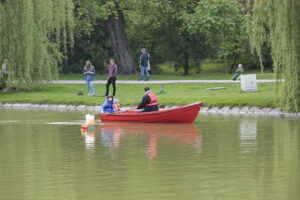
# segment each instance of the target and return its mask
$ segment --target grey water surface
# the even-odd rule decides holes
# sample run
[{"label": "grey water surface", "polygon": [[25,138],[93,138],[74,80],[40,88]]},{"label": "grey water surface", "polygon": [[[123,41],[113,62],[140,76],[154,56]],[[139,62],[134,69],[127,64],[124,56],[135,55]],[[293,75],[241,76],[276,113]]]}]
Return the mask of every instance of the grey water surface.
[{"label": "grey water surface", "polygon": [[257,116],[231,116],[200,114],[194,124],[139,124],[117,123],[97,123],[86,131],[81,131],[80,127],[84,120],[85,112],[75,111],[51,111],[0,109],[0,200],[65,200],[106,199],[110,200],[125,199],[135,200],[144,199],[192,199],[215,200],[246,200],[250,199],[259,200],[300,200],[300,118],[292,118]]}]

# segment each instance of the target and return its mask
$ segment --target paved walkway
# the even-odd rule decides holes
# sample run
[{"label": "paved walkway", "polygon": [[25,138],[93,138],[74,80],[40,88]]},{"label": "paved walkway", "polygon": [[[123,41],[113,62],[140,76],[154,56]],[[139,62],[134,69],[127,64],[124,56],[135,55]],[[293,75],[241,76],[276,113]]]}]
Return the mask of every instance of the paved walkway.
[{"label": "paved walkway", "polygon": [[[240,83],[240,81],[224,80],[158,80],[142,81],[124,80],[117,80],[117,83],[126,84],[146,84],[144,83],[151,84],[157,84],[176,83]],[[85,84],[85,81],[83,80],[57,80],[55,81],[51,81],[47,83],[56,84]],[[267,80],[257,80],[258,84],[259,83],[276,82],[276,80],[272,80],[271,79]],[[94,84],[106,84],[107,81],[105,80],[98,80],[94,81]]]}]

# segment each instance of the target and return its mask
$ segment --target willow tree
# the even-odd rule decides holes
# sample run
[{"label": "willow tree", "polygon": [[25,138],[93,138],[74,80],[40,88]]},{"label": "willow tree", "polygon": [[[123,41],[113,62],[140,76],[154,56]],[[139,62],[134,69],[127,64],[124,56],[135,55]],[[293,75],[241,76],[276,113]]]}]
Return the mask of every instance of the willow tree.
[{"label": "willow tree", "polygon": [[50,80],[57,77],[58,71],[58,66],[62,60],[63,56],[62,52],[66,50],[68,45],[72,45],[73,41],[72,33],[73,21],[73,5],[72,0],[0,0],[0,62],[7,58],[9,63],[9,71],[8,82],[16,81],[21,84],[29,86],[33,84],[41,82],[43,80]]},{"label": "willow tree", "polygon": [[278,89],[280,93],[282,106],[286,111],[293,112],[300,112],[300,14],[300,0],[255,0],[251,11],[248,16],[248,30],[253,49],[257,52],[260,57],[262,56],[261,46],[266,43],[269,44],[272,50],[272,56],[274,63],[274,69],[277,79],[283,79],[284,81],[278,83]]}]

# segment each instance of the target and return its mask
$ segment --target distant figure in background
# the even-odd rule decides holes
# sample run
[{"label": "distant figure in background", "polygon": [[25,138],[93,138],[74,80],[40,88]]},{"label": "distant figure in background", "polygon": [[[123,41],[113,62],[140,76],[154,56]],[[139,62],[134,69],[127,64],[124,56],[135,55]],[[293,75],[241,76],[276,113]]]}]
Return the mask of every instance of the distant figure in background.
[{"label": "distant figure in background", "polygon": [[155,94],[151,92],[149,87],[146,87],[144,88],[145,94],[142,99],[141,103],[138,105],[137,109],[143,109],[143,108],[145,109],[141,112],[149,112],[158,111],[158,105],[157,98]]},{"label": "distant figure in background", "polygon": [[243,72],[243,66],[244,65],[240,64],[239,63],[238,68],[235,72],[234,76],[233,76],[232,80],[235,81],[240,79],[240,76]]},{"label": "distant figure in background", "polygon": [[117,64],[116,66],[115,61],[114,59],[110,59],[110,64],[108,68],[108,77],[106,85],[106,92],[105,96],[108,96],[109,94],[109,87],[111,83],[113,87],[113,94],[111,95],[115,96],[116,92],[116,87],[115,82],[116,84],[117,68]]},{"label": "distant figure in background", "polygon": [[5,89],[7,85],[8,73],[8,59],[4,59],[0,72],[0,90]]},{"label": "distant figure in background", "polygon": [[148,81],[150,77],[149,78],[149,73],[147,69],[149,62],[149,54],[148,54],[146,49],[144,48],[140,51],[142,52],[140,56],[140,79],[138,80],[142,81],[144,80],[144,76],[146,73],[146,81]]},{"label": "distant figure in background", "polygon": [[83,71],[85,81],[86,81],[88,92],[88,96],[95,96],[95,91],[93,85],[94,77],[95,73],[95,69],[91,62],[92,61],[87,60],[84,67],[84,73]]},{"label": "distant figure in background", "polygon": [[107,99],[102,103],[101,108],[101,112],[110,113],[115,112],[114,105],[114,99],[112,95],[107,96]]}]

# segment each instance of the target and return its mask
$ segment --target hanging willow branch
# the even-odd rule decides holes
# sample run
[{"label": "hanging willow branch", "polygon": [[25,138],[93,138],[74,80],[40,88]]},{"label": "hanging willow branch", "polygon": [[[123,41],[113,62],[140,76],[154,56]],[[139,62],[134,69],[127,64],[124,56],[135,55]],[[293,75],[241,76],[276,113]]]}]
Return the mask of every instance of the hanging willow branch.
[{"label": "hanging willow branch", "polygon": [[274,63],[274,69],[277,79],[284,79],[284,82],[280,83],[279,88],[282,106],[286,111],[293,112],[300,112],[300,14],[300,0],[256,0],[253,8],[251,14],[248,15],[248,31],[252,47],[252,49],[256,51],[261,59],[262,55],[261,48],[263,44],[267,42],[271,46],[272,52],[272,56]]},{"label": "hanging willow branch", "polygon": [[20,84],[29,86],[40,82],[44,80],[50,80],[57,77],[58,71],[58,66],[62,59],[62,54],[59,49],[66,50],[68,45],[72,47],[73,41],[73,5],[72,0],[10,0],[8,1],[1,1],[0,8],[0,63],[6,58],[9,60],[9,82],[16,81]]}]

